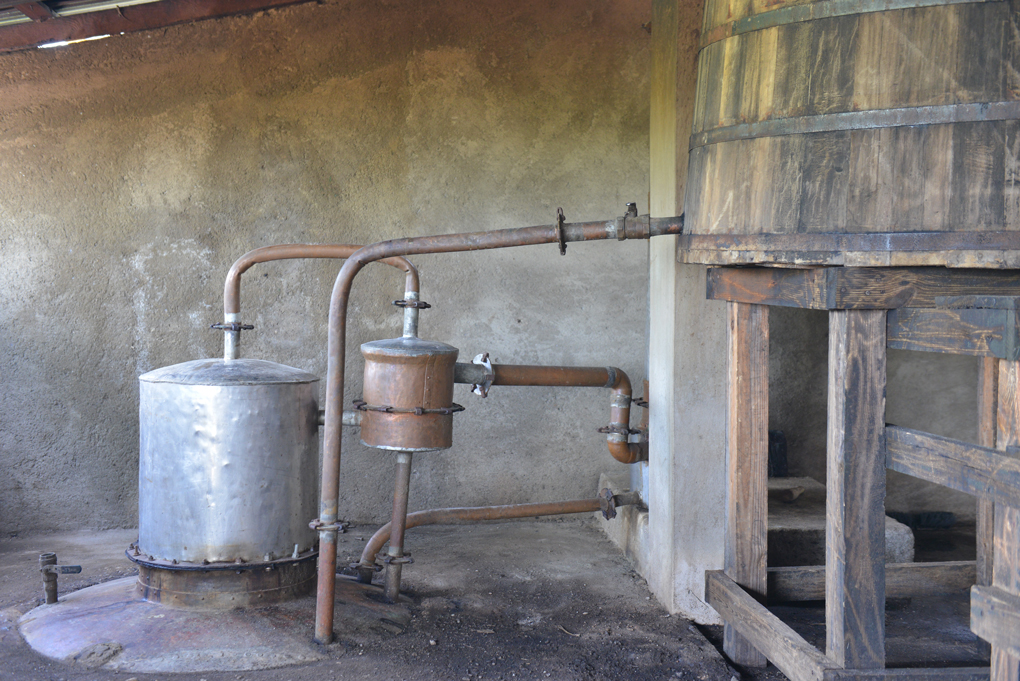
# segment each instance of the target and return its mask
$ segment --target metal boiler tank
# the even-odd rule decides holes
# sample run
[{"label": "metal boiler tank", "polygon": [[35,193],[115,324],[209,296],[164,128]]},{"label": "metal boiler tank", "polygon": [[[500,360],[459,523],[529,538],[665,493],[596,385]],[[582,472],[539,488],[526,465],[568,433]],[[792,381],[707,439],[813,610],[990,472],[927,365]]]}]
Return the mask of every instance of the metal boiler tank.
[{"label": "metal boiler tank", "polygon": [[227,608],[285,600],[311,592],[315,582],[315,537],[307,522],[317,514],[318,378],[304,371],[258,359],[207,359],[182,363],[148,372],[140,377],[139,538],[127,554],[139,567],[139,589],[146,600],[187,607]]}]

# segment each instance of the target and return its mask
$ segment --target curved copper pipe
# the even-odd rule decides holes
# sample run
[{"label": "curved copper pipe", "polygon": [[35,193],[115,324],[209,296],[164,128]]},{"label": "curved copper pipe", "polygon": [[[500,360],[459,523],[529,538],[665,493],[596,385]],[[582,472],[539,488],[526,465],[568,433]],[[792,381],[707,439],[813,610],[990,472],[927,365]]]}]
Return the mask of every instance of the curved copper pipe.
[{"label": "curved copper pipe", "polygon": [[[514,519],[532,517],[600,511],[601,505],[599,498],[567,501],[504,505],[496,506],[447,508],[425,510],[407,514],[404,530],[425,525]],[[358,568],[360,581],[371,582],[371,576],[375,571],[375,558],[390,538],[392,523],[386,523],[371,537],[363,550]]]},{"label": "curved copper pipe", "polygon": [[338,502],[346,335],[346,317],[351,286],[357,273],[368,263],[390,257],[430,253],[461,252],[519,246],[609,239],[646,238],[658,235],[681,234],[683,226],[682,217],[653,219],[643,216],[638,218],[596,222],[540,226],[482,232],[417,237],[385,241],[363,247],[346,260],[334,284],[330,305],[327,354],[326,399],[319,527],[320,540],[314,641],[325,645],[333,640]]},{"label": "curved copper pipe", "polygon": [[[609,453],[619,462],[629,464],[647,460],[647,443],[628,443],[632,388],[630,380],[626,373],[615,367],[582,367],[503,365],[492,364],[493,378],[491,385],[517,386],[572,387],[602,387],[612,389],[610,424],[611,432],[607,435]],[[481,383],[481,379],[469,382]]]},{"label": "curved copper pipe", "polygon": [[[358,245],[338,244],[281,244],[254,249],[237,259],[228,271],[224,285],[224,315],[240,313],[240,275],[258,263],[288,259],[347,259],[363,246]],[[411,262],[402,257],[382,259],[383,263],[397,268],[406,273],[405,291],[419,292],[419,278],[418,271]]]}]

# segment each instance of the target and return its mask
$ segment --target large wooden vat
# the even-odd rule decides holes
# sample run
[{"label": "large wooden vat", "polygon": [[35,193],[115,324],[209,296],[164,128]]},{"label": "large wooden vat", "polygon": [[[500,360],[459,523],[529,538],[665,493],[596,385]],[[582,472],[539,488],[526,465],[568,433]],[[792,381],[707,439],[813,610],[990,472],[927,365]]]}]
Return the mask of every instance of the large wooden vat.
[{"label": "large wooden vat", "polygon": [[709,263],[769,262],[882,265],[1020,266],[1020,185],[1017,178],[1020,139],[1020,29],[1008,2],[930,2],[926,0],[824,0],[812,3],[769,0],[706,0],[685,208],[687,236],[681,237],[680,260]]}]

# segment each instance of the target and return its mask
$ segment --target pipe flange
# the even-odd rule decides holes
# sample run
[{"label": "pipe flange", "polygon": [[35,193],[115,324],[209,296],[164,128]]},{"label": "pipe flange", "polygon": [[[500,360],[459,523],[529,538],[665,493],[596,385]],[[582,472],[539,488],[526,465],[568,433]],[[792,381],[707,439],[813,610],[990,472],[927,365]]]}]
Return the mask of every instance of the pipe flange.
[{"label": "pipe flange", "polygon": [[492,364],[489,360],[489,353],[486,352],[478,355],[472,360],[472,364],[482,366],[484,370],[484,376],[482,384],[472,384],[472,392],[480,397],[485,398],[494,381],[494,372]]},{"label": "pipe flange", "polygon": [[254,330],[254,325],[235,322],[222,322],[211,325],[210,328],[218,330],[236,332],[244,330]]},{"label": "pipe flange", "polygon": [[349,569],[361,572],[362,570],[375,572],[379,572],[383,570],[383,566],[381,564],[377,563],[368,564],[359,562],[349,563]]},{"label": "pipe flange", "polygon": [[344,533],[349,523],[344,521],[338,521],[334,523],[328,524],[323,523],[320,519],[316,518],[309,522],[309,528],[314,531],[327,531],[331,532]]},{"label": "pipe flange", "polygon": [[406,553],[401,556],[391,556],[387,555],[376,559],[385,565],[394,564],[402,565],[403,564],[410,564],[414,562],[413,558],[411,557],[410,553]]},{"label": "pipe flange", "polygon": [[611,434],[627,436],[634,435],[641,433],[642,431],[624,426],[613,424],[612,425],[598,428],[597,432],[604,434]]},{"label": "pipe flange", "polygon": [[313,547],[296,558],[289,556],[275,560],[254,562],[208,562],[196,563],[184,561],[156,559],[148,556],[144,558],[140,553],[136,553],[137,549],[129,549],[125,551],[126,556],[132,562],[145,568],[173,571],[206,572],[215,572],[265,570],[270,570],[288,565],[303,563],[316,560],[318,556],[318,550]]},{"label": "pipe flange", "polygon": [[392,305],[402,308],[425,309],[429,309],[432,307],[428,302],[418,300],[398,299],[393,301]]},{"label": "pipe flange", "polygon": [[564,226],[566,221],[565,215],[562,208],[560,206],[557,210],[557,220],[555,229],[561,257],[566,254],[567,244]]},{"label": "pipe flange", "polygon": [[355,400],[353,403],[354,408],[360,411],[372,411],[386,413],[407,414],[411,414],[419,416],[432,414],[451,415],[465,410],[464,406],[454,403],[449,407],[434,408],[428,409],[422,407],[408,408],[400,408],[387,405],[371,405],[366,403],[362,400]]}]

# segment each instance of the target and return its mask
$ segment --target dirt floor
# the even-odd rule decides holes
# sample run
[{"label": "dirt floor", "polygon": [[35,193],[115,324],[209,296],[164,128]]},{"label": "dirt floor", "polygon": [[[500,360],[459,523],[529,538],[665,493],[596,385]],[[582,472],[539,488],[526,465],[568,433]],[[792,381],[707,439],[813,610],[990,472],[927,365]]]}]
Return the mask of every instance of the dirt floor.
[{"label": "dirt floor", "polygon": [[[42,601],[37,559],[41,551],[55,551],[62,564],[83,564],[83,574],[60,577],[61,593],[134,573],[122,552],[135,533],[125,530],[12,538],[0,542],[0,678],[30,681],[152,681],[156,679],[223,681],[301,681],[314,679],[503,680],[553,679],[582,680],[728,680],[738,675],[692,623],[664,612],[618,550],[590,522],[515,522],[475,526],[417,528],[409,532],[407,544],[416,562],[405,569],[404,590],[409,598],[410,619],[405,630],[344,632],[342,621],[335,625],[340,640],[328,647],[329,659],[312,664],[259,671],[150,674],[96,670],[43,658],[26,645],[17,631],[16,619]],[[354,562],[374,528],[354,527],[341,537],[339,563]]]},{"label": "dirt floor", "polygon": [[[406,617],[389,618],[385,627],[354,628],[337,619],[338,641],[326,648],[326,658],[315,663],[259,671],[162,674],[108,671],[44,658],[33,651],[18,634],[17,619],[43,601],[37,563],[39,552],[56,551],[62,564],[82,564],[83,573],[61,577],[61,594],[135,573],[122,551],[136,536],[131,530],[17,537],[0,540],[0,679],[34,681],[292,681],[367,679],[406,679],[411,681],[546,680],[598,680],[777,681],[786,678],[772,666],[761,670],[735,670],[720,655],[721,627],[698,627],[661,609],[623,556],[590,521],[573,519],[557,522],[523,521],[471,526],[414,528],[406,543],[416,562],[405,569]],[[952,598],[890,600],[887,609],[887,655],[890,666],[987,666],[987,647],[969,631],[967,594]],[[972,527],[936,534],[918,533],[918,560],[955,560],[973,557]],[[809,642],[824,648],[824,608],[820,603],[772,608]],[[374,527],[353,527],[340,537],[339,565],[355,561]],[[298,620],[312,639],[311,605]]]}]

